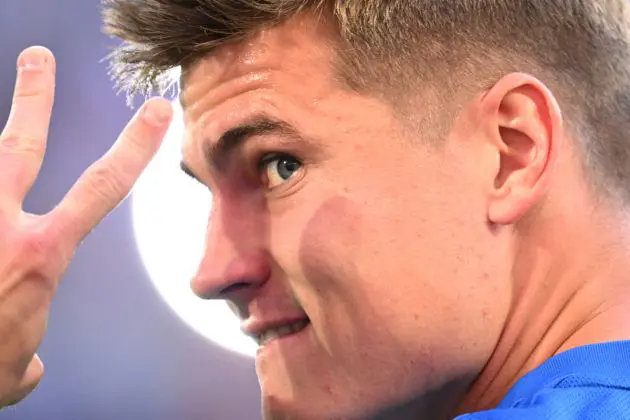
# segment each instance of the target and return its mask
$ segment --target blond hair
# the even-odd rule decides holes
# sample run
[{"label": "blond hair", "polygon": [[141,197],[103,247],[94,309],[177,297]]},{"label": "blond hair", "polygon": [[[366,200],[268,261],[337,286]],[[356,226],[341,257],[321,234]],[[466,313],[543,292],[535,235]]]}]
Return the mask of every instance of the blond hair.
[{"label": "blond hair", "polygon": [[126,41],[111,55],[113,74],[119,86],[131,93],[164,88],[169,82],[168,71],[178,67],[185,68],[226,43],[244,40],[261,29],[276,26],[302,13],[310,13],[331,18],[339,34],[336,52],[339,73],[349,88],[389,98],[395,102],[421,86],[435,86],[447,100],[457,91],[481,89],[490,85],[509,72],[522,71],[532,74],[548,85],[557,97],[567,121],[576,135],[588,178],[599,191],[627,203],[630,199],[630,150],[627,135],[630,131],[630,20],[627,0],[248,0],[103,0],[105,32]]}]

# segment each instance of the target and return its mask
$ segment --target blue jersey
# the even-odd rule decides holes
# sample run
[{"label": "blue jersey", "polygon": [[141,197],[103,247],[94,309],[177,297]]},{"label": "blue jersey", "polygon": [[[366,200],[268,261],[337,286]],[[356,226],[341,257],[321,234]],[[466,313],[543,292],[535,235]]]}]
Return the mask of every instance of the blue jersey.
[{"label": "blue jersey", "polygon": [[547,420],[630,420],[630,340],[584,346],[566,351],[551,358],[517,382],[498,406],[491,410],[459,416],[456,420]]}]

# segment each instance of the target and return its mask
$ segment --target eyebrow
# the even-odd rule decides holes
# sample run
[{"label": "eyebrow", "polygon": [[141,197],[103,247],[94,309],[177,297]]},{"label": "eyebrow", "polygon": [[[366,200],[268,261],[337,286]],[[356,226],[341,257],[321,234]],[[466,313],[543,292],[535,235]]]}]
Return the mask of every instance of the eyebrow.
[{"label": "eyebrow", "polygon": [[[226,167],[228,162],[230,161],[235,151],[242,147],[247,141],[257,136],[270,135],[275,134],[283,137],[302,138],[297,129],[285,122],[273,118],[265,114],[256,114],[238,125],[224,132],[215,143],[207,142],[204,152],[204,157],[208,167],[220,170]],[[180,166],[183,172],[195,179],[201,182],[188,165],[182,159]]]}]

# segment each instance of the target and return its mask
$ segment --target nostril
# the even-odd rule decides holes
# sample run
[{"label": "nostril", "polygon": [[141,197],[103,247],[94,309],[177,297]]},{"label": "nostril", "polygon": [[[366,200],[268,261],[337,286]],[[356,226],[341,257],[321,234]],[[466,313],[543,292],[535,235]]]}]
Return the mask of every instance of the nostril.
[{"label": "nostril", "polygon": [[193,292],[200,298],[206,300],[222,299],[229,300],[233,299],[237,296],[242,295],[251,285],[243,283],[232,284],[221,289],[213,288],[198,282],[193,282],[192,285]]},{"label": "nostril", "polygon": [[228,300],[239,299],[247,299],[267,281],[270,271],[269,265],[264,255],[254,254],[227,256],[216,258],[209,254],[203,259],[191,283],[194,293],[203,299],[224,299]]},{"label": "nostril", "polygon": [[240,282],[238,283],[232,284],[222,289],[219,293],[219,297],[224,298],[228,298],[232,295],[237,295],[248,289],[249,289],[253,286],[250,283]]}]

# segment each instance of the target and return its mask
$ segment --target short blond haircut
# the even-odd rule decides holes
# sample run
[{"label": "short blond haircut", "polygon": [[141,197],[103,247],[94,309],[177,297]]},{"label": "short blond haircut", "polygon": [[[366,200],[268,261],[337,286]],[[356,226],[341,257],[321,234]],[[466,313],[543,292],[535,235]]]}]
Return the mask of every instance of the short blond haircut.
[{"label": "short blond haircut", "polygon": [[394,103],[421,86],[434,86],[447,101],[461,90],[475,91],[487,87],[509,72],[522,71],[532,74],[548,85],[557,97],[567,122],[575,133],[587,177],[601,194],[630,203],[630,21],[627,0],[247,0],[103,0],[105,32],[126,41],[112,55],[112,70],[118,84],[132,94],[165,87],[169,80],[165,77],[172,68],[186,68],[222,45],[246,39],[260,29],[276,26],[301,13],[312,13],[332,19],[338,34],[337,57],[339,73],[350,88],[388,98]]}]

